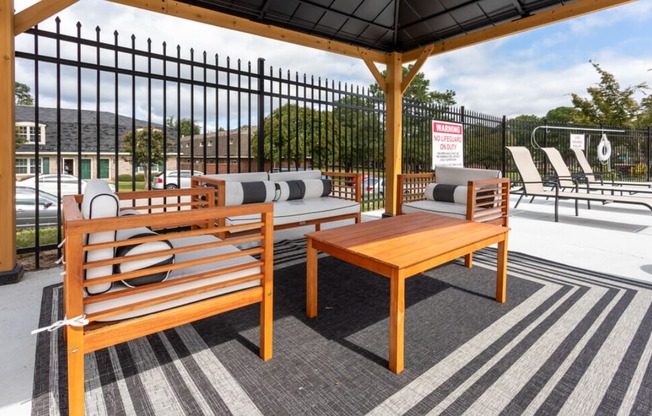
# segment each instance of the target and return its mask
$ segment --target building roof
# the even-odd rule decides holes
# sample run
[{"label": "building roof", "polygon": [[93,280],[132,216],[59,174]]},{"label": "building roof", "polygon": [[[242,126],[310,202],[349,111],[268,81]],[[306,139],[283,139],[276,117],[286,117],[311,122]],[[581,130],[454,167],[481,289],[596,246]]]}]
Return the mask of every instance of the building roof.
[{"label": "building roof", "polygon": [[250,154],[250,140],[258,131],[256,126],[230,130],[227,137],[227,131],[222,130],[217,133],[213,132],[206,134],[205,138],[203,134],[198,134],[193,137],[187,136],[182,136],[181,141],[181,156],[186,158],[190,157],[190,143],[193,142],[193,154],[195,159],[201,159],[205,152],[207,158],[212,159],[216,157],[216,150],[219,159],[236,158],[248,158]]},{"label": "building roof", "polygon": [[[38,113],[38,124],[45,125],[46,131],[45,144],[39,147],[40,152],[55,152],[57,148],[57,137],[60,131],[61,152],[76,152],[78,148],[78,140],[81,133],[81,151],[85,153],[97,151],[98,135],[100,152],[114,152],[117,137],[118,146],[122,146],[122,137],[134,127],[137,129],[146,128],[148,125],[147,121],[135,119],[118,114],[117,136],[116,132],[116,117],[114,113],[102,111],[98,112],[90,110],[62,109],[40,107]],[[32,106],[25,106],[17,105],[15,116],[16,123],[25,122],[36,122],[36,108]],[[24,144],[17,146],[17,152],[34,152],[34,144]],[[174,129],[168,129],[168,140],[176,143]],[[176,151],[176,145],[168,146],[169,151]],[[158,124],[152,124],[152,128],[163,128]],[[79,120],[81,120],[81,132],[78,127]]]}]

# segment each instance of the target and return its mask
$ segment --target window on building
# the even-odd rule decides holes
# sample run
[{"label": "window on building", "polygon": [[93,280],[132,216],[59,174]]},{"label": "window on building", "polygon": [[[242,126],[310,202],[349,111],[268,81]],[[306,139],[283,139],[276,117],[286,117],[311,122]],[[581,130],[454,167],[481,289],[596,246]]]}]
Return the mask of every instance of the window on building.
[{"label": "window on building", "polygon": [[44,124],[39,124],[38,129],[34,122],[16,122],[16,134],[17,138],[25,143],[32,144],[36,143],[37,137],[37,131],[39,135],[38,140],[38,144],[45,144],[45,135],[46,129]]},{"label": "window on building", "polygon": [[[39,163],[38,165],[35,158],[16,158],[16,174],[30,174],[49,173],[49,159],[39,159]],[[40,165],[41,169],[38,169]]]}]

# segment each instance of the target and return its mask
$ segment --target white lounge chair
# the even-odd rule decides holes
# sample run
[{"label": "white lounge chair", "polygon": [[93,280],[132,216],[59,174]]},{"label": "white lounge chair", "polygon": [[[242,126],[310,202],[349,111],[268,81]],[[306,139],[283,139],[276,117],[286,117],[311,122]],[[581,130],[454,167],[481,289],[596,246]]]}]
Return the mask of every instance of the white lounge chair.
[{"label": "white lounge chair", "polygon": [[[592,168],[585,155],[583,151],[579,149],[572,148],[579,165],[583,172],[586,178],[590,182],[601,183],[605,182],[601,179],[596,178],[596,175],[601,175],[601,174],[593,172]],[[608,182],[613,185],[628,186],[640,186],[645,187],[652,188],[652,182],[619,181],[613,181]]]},{"label": "white lounge chair", "polygon": [[571,187],[577,190],[582,189],[593,191],[609,192],[613,195],[620,192],[620,195],[642,193],[652,194],[652,187],[638,186],[626,186],[606,184],[602,184],[598,182],[588,180],[588,177],[580,178],[573,175],[564,161],[559,151],[555,148],[541,148],[544,152],[557,176],[560,185],[562,189]]},{"label": "white lounge chair", "polygon": [[[561,187],[557,181],[543,181],[535,165],[529,150],[525,147],[517,146],[508,146],[507,149],[511,154],[522,180],[523,186],[521,189],[511,192],[522,194],[515,206],[516,208],[524,196],[554,198],[555,216],[555,222],[558,222],[558,203],[560,199],[567,199],[575,201],[575,216],[579,215],[578,201],[583,200],[589,202],[594,201],[603,203],[616,202],[621,203],[643,205],[652,210],[652,198],[647,198],[616,195],[591,194],[587,192],[566,192],[561,190]],[[544,186],[552,186],[552,190],[546,190]]]}]

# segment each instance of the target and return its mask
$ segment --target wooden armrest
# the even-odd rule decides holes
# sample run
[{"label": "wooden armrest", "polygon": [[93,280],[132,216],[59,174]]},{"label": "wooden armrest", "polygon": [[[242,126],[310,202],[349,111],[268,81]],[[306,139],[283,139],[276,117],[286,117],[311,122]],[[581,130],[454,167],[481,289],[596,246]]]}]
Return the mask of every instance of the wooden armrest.
[{"label": "wooden armrest", "polygon": [[216,206],[226,206],[226,181],[221,179],[210,178],[205,176],[191,176],[191,187],[194,188],[204,187],[205,188],[214,188],[213,194],[213,198]]},{"label": "wooden armrest", "polygon": [[435,181],[435,173],[417,173],[413,174],[399,174],[397,177],[398,180],[397,185],[397,215],[402,215],[402,205],[406,202],[412,202],[422,200],[424,199],[424,192],[427,185]]},{"label": "wooden armrest", "polygon": [[331,196],[342,199],[355,201],[360,203],[362,199],[361,190],[362,176],[360,173],[344,172],[322,172],[322,175],[325,176],[331,180],[332,191]]},{"label": "wooden armrest", "polygon": [[509,208],[509,199],[511,183],[509,178],[496,178],[498,179],[477,180],[468,182],[467,207],[467,213],[466,218],[473,221],[484,222],[508,226]]}]

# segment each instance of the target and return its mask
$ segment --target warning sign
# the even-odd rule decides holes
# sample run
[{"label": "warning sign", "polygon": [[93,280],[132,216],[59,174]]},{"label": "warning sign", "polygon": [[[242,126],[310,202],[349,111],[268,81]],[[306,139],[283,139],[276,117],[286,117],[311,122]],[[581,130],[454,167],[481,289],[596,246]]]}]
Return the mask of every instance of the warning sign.
[{"label": "warning sign", "polygon": [[433,170],[437,166],[450,166],[463,167],[463,124],[440,121],[433,121],[433,145],[432,149],[433,157],[432,156]]}]

